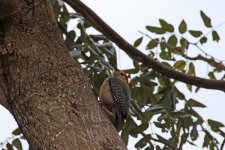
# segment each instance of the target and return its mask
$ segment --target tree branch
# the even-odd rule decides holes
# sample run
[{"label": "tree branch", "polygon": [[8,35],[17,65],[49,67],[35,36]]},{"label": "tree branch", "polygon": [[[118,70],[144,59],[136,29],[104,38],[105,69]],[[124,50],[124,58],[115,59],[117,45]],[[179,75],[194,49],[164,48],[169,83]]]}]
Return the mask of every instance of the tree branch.
[{"label": "tree branch", "polygon": [[194,57],[191,57],[186,54],[185,54],[184,50],[181,49],[183,48],[174,47],[176,48],[171,47],[172,50],[176,50],[180,52],[183,57],[189,60],[194,60],[192,61],[199,60],[200,60],[212,65],[216,68],[225,70],[225,66],[222,64],[224,63],[218,62],[213,58],[209,58],[205,57],[200,54]]},{"label": "tree branch", "polygon": [[117,33],[109,26],[93,11],[83,3],[81,1],[77,0],[63,0],[67,3],[75,10],[78,12],[90,22],[94,27],[105,35],[130,56],[134,59],[141,62],[147,66],[150,67],[155,71],[162,74],[163,75],[185,83],[209,89],[215,89],[223,91],[225,91],[225,81],[219,80],[207,79],[199,77],[192,76],[176,71],[173,69],[165,66],[159,62],[141,52],[126,41]]},{"label": "tree branch", "polygon": [[216,59],[211,58],[207,58],[199,54],[198,56],[192,57],[189,56],[184,53],[180,54],[185,58],[191,60],[195,60],[193,61],[197,60],[201,60],[215,66],[217,68],[225,70],[225,66],[221,63],[214,60]]}]

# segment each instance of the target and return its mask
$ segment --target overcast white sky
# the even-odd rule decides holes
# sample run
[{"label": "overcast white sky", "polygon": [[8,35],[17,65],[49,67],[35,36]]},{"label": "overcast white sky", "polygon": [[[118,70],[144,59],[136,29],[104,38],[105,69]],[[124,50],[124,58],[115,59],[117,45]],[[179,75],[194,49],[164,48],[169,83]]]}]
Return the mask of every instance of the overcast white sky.
[{"label": "overcast white sky", "polygon": [[[91,8],[104,20],[114,29],[129,42],[132,43],[139,37],[141,36],[138,30],[145,31],[145,25],[158,25],[158,19],[162,18],[176,26],[178,26],[181,20],[184,19],[186,20],[189,29],[204,28],[200,15],[199,11],[202,10],[212,19],[212,24],[216,26],[224,22],[225,22],[225,1],[221,0],[200,0],[196,1],[192,0],[153,0],[107,0],[83,0],[84,4],[85,3]],[[225,94],[219,91],[207,90],[201,89],[198,94],[192,94],[187,92],[188,96],[199,100],[207,105],[207,109],[198,110],[198,112],[207,118],[211,118],[223,122],[225,125],[225,108],[224,110],[225,102]],[[11,133],[17,126],[12,116],[5,110],[0,106],[0,142],[5,141],[6,138],[11,136]],[[211,54],[217,58],[225,61],[225,51],[224,47],[225,43],[225,25],[215,30],[219,32],[221,39],[220,44],[212,43],[203,47],[209,54]],[[120,53],[120,68],[127,68],[131,67],[132,62],[128,60],[121,50]],[[198,75],[203,76],[208,73],[207,66],[201,63],[200,69],[196,71]],[[200,147],[195,149],[201,149]]]}]

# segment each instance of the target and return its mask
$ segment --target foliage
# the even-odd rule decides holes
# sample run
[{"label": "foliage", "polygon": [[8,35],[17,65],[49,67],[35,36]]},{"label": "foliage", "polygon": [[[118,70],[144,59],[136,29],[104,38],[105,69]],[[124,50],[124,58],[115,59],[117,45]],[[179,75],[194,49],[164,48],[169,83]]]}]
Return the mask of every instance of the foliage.
[{"label": "foliage", "polygon": [[[121,137],[127,145],[130,136],[138,139],[135,145],[135,149],[182,149],[185,144],[195,145],[197,139],[202,138],[203,140],[202,147],[206,147],[212,149],[219,149],[221,141],[218,141],[215,135],[219,135],[225,139],[225,134],[222,129],[225,126],[220,122],[209,119],[205,121],[194,109],[207,107],[199,101],[194,99],[187,99],[177,86],[178,81],[173,80],[153,71],[148,67],[133,60],[133,69],[124,70],[132,77],[130,81],[130,86],[132,93],[132,99],[130,103],[130,115],[127,119],[121,132]],[[90,34],[88,29],[92,28],[89,23],[81,16],[77,13],[68,11],[66,5],[60,5],[56,0],[52,0],[54,11],[66,45],[72,56],[80,63],[86,74],[90,78],[93,91],[97,98],[100,86],[105,78],[110,75],[112,68],[111,63],[117,64],[116,49],[113,43],[103,35],[95,31],[97,34]],[[186,54],[191,45],[201,50],[200,46],[209,42],[208,35],[211,34],[213,41],[219,42],[220,37],[213,26],[210,18],[202,11],[200,13],[204,26],[211,31],[206,35],[199,29],[189,29],[188,25],[184,19],[177,28],[163,19],[159,19],[160,27],[148,25],[146,27],[148,34],[142,32],[143,36],[139,37],[134,43],[134,48],[143,45],[146,36],[149,41],[146,43],[146,49],[151,57],[153,57],[166,66],[190,75],[195,76],[196,72],[195,65],[196,58],[190,57]],[[208,63],[214,70],[207,75],[212,79],[216,78],[215,74],[220,73],[224,70],[215,59],[209,62],[205,58],[205,63]],[[18,133],[13,132],[17,137],[11,142],[4,143],[6,149],[22,149],[20,140],[23,138],[18,131]],[[191,37],[197,41],[193,43],[189,41],[186,37]],[[68,25],[71,21],[74,22],[72,30]],[[187,88],[193,92],[193,87],[187,84]],[[199,86],[194,90],[198,93]],[[206,58],[210,55],[204,54]],[[177,105],[183,106],[178,108]]]},{"label": "foliage", "polygon": [[15,129],[12,133],[12,137],[9,138],[5,141],[7,142],[1,143],[0,142],[0,147],[5,147],[3,148],[2,149],[2,150],[6,150],[4,149],[11,150],[15,150],[13,149],[21,150],[23,149],[22,145],[21,140],[25,140],[25,139],[22,135],[18,127],[17,129]]}]

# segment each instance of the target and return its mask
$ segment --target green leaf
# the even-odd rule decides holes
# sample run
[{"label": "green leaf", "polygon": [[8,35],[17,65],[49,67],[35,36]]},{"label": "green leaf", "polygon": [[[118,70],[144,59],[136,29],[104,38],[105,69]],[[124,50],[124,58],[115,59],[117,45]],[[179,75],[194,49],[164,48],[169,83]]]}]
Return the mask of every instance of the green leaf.
[{"label": "green leaf", "polygon": [[146,49],[149,50],[147,49],[152,49],[156,47],[157,47],[158,43],[159,44],[158,40],[160,39],[153,39],[150,41],[149,42],[147,45]]},{"label": "green leaf", "polygon": [[168,44],[173,47],[175,47],[177,44],[177,37],[175,35],[171,35],[173,36],[170,36],[168,40]]},{"label": "green leaf", "polygon": [[174,89],[177,94],[177,97],[181,100],[185,100],[186,99],[184,94],[182,93],[175,87],[175,89]]},{"label": "green leaf", "polygon": [[164,107],[166,109],[171,109],[172,103],[171,94],[169,91],[163,95],[160,99],[159,102],[160,100],[160,105]]},{"label": "green leaf", "polygon": [[186,116],[188,117],[182,118],[183,123],[182,127],[183,125],[183,128],[189,129],[188,128],[193,125],[193,118],[190,116]]},{"label": "green leaf", "polygon": [[225,138],[225,132],[222,131],[224,130],[219,129],[220,134],[219,132],[219,134],[223,137]]},{"label": "green leaf", "polygon": [[181,47],[184,49],[188,49],[189,43],[185,38],[181,38],[180,41]]},{"label": "green leaf", "polygon": [[188,84],[186,84],[187,87],[190,92],[192,91],[192,85]]},{"label": "green leaf", "polygon": [[[171,58],[172,56],[171,53],[162,52],[162,53],[160,53],[160,56],[162,59],[165,59],[165,60],[173,60],[174,61],[174,59],[173,58]],[[161,62],[163,66],[168,67],[168,68],[172,68],[172,66],[168,62],[165,62],[165,61],[164,62]],[[163,54],[163,53],[165,53]],[[161,54],[162,54],[162,55]]]},{"label": "green leaf", "polygon": [[168,122],[163,123],[159,122],[155,122],[154,120],[154,124],[157,128],[161,128],[163,132],[164,130],[165,132],[165,130],[170,128],[170,123]]},{"label": "green leaf", "polygon": [[196,87],[195,93],[197,93],[200,89],[200,87]]},{"label": "green leaf", "polygon": [[171,144],[168,140],[157,134],[156,135],[157,137],[160,142],[166,145],[171,145]]},{"label": "green leaf", "polygon": [[162,106],[156,105],[154,106],[152,106],[147,109],[146,112],[149,112],[154,115],[157,114],[164,112],[165,112],[165,111]]},{"label": "green leaf", "polygon": [[136,124],[134,121],[131,117],[128,116],[126,120],[126,123],[124,129],[122,130],[121,137],[126,145],[127,145],[129,137],[129,134],[130,130],[138,126]]},{"label": "green leaf", "polygon": [[215,31],[212,32],[213,41],[215,41],[219,42],[220,38],[217,32]]},{"label": "green leaf", "polygon": [[159,19],[160,24],[162,28],[169,32],[174,32],[174,27],[170,24],[168,23],[164,20],[163,19]]},{"label": "green leaf", "polygon": [[200,43],[203,44],[207,42],[207,38],[205,36],[200,39]]},{"label": "green leaf", "polygon": [[58,1],[52,0],[51,1],[54,11],[55,17],[58,19],[61,8],[61,6],[60,6]]},{"label": "green leaf", "polygon": [[212,126],[220,128],[218,127],[224,127],[224,124],[220,122],[214,120],[208,119],[208,123],[211,127]]},{"label": "green leaf", "polygon": [[21,133],[19,128],[15,129],[12,133],[14,135],[20,135]]},{"label": "green leaf", "polygon": [[211,139],[209,135],[207,134],[209,133],[206,133],[204,138],[203,147],[204,149],[204,147],[208,147],[209,144]]},{"label": "green leaf", "polygon": [[213,141],[212,143],[211,141],[209,150],[215,150],[216,145]]},{"label": "green leaf", "polygon": [[91,27],[91,23],[90,22],[84,21],[84,28],[90,28]]},{"label": "green leaf", "polygon": [[[195,67],[193,63],[191,62],[189,65],[188,74],[191,75],[195,76]],[[192,85],[188,84],[186,84],[187,87],[189,91],[192,91]]]},{"label": "green leaf", "polygon": [[179,26],[179,32],[182,34],[186,32],[187,30],[187,25],[185,21],[186,20],[182,20]]},{"label": "green leaf", "polygon": [[[143,123],[137,127],[136,127],[131,130],[130,131],[131,136],[132,135],[137,135],[145,131],[149,126],[149,124],[144,122],[145,123]],[[135,137],[136,137],[137,136],[135,136]]]},{"label": "green leaf", "polygon": [[[95,88],[100,89],[101,83],[100,81],[105,81],[103,80],[107,78],[107,75],[102,73],[103,74],[94,75],[92,76],[91,81],[92,84]],[[100,72],[101,71],[100,68],[95,67],[96,71],[98,68]]]},{"label": "green leaf", "polygon": [[211,19],[202,11],[200,11],[201,18],[202,18],[204,23],[206,27],[211,28],[212,27],[211,23]]},{"label": "green leaf", "polygon": [[197,126],[198,125],[194,124],[190,134],[192,141],[194,141],[198,138],[199,134],[198,133]]},{"label": "green leaf", "polygon": [[193,99],[189,99],[187,103],[189,103],[187,104],[193,107],[199,107],[203,108],[207,107],[203,104]]},{"label": "green leaf", "polygon": [[150,26],[146,26],[146,29],[151,32],[157,34],[162,34],[166,33],[166,30],[162,28],[158,27]]},{"label": "green leaf", "polygon": [[184,111],[174,111],[176,112],[171,112],[170,115],[174,118],[184,118],[191,117],[191,115],[187,114],[186,115]]},{"label": "green leaf", "polygon": [[128,128],[124,128],[121,133],[121,137],[125,144],[127,145],[128,144],[129,136],[129,129]]},{"label": "green leaf", "polygon": [[152,135],[147,134],[149,135],[145,135],[142,139],[138,141],[135,145],[136,148],[141,148],[145,147],[146,144],[150,142],[151,136]]},{"label": "green leaf", "polygon": [[134,47],[138,47],[141,43],[143,39],[143,36],[139,38],[134,42]]},{"label": "green leaf", "polygon": [[181,139],[179,147],[182,148],[183,146],[187,141],[188,133],[183,133],[181,137]]},{"label": "green leaf", "polygon": [[194,75],[195,77],[195,67],[193,63],[192,62],[189,64],[189,68],[188,73],[190,75]]},{"label": "green leaf", "polygon": [[13,150],[13,148],[12,144],[8,143],[6,145],[7,150]]},{"label": "green leaf", "polygon": [[[164,51],[160,53],[160,58],[164,59],[165,60],[173,60],[172,57],[171,52],[166,52]],[[165,62],[164,62],[161,63],[164,64],[164,65],[170,67],[168,66],[169,64]]]},{"label": "green leaf", "polygon": [[151,112],[145,111],[144,113],[143,111],[144,119],[143,117],[143,122],[148,122],[152,119],[153,115]]},{"label": "green leaf", "polygon": [[214,72],[209,72],[208,75],[211,79],[216,79],[215,74],[214,76]]},{"label": "green leaf", "polygon": [[182,47],[177,47],[173,49],[173,53],[179,55],[181,55],[182,54],[184,50],[183,51]]},{"label": "green leaf", "polygon": [[22,145],[19,139],[18,138],[14,140],[13,139],[12,143],[18,150],[22,150],[22,148],[23,150]]},{"label": "green leaf", "polygon": [[177,61],[174,65],[175,68],[179,70],[183,70],[185,68],[186,64],[187,63],[183,60],[178,60],[180,61]]},{"label": "green leaf", "polygon": [[201,31],[193,30],[189,30],[189,33],[194,37],[199,37],[203,34],[202,33]]},{"label": "green leaf", "polygon": [[19,138],[25,140],[27,139],[23,136],[22,136]]},{"label": "green leaf", "polygon": [[126,73],[131,74],[135,74],[139,72],[139,68],[137,67],[130,69],[126,69]]},{"label": "green leaf", "polygon": [[162,41],[164,42],[160,42],[160,47],[162,51],[166,51],[165,50],[167,46],[166,42]]},{"label": "green leaf", "polygon": [[164,150],[162,149],[161,148],[161,147],[157,145],[156,146],[156,150]]},{"label": "green leaf", "polygon": [[72,30],[68,32],[68,37],[71,38],[69,39],[73,41],[75,39],[76,35],[75,31]]},{"label": "green leaf", "polygon": [[[143,120],[144,117],[142,112],[138,104],[134,101],[130,101],[130,108],[135,114],[138,120]],[[142,95],[137,92],[135,93],[139,94],[139,97],[143,97],[144,92],[142,92]],[[132,94],[133,96],[133,91]]]},{"label": "green leaf", "polygon": [[[171,83],[170,78],[164,76],[160,76],[158,75],[157,77],[160,84],[161,85],[165,87],[165,90],[163,90],[164,95],[166,93],[169,92],[167,90],[169,89],[167,87],[171,86]],[[165,92],[165,93],[164,93],[164,92]]]},{"label": "green leaf", "polygon": [[60,11],[59,21],[61,25],[61,27],[62,25],[64,29],[67,29],[67,24],[70,19],[70,15],[68,11],[66,6],[64,4],[62,8],[61,6],[61,13]]}]

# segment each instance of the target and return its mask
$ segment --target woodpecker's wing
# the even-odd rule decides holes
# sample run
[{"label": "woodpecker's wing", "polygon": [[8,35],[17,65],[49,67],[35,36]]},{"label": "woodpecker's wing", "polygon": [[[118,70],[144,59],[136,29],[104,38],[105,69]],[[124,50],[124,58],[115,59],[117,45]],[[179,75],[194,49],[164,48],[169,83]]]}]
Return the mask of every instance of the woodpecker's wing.
[{"label": "woodpecker's wing", "polygon": [[119,118],[118,117],[119,121],[121,118],[122,120],[126,118],[129,110],[129,103],[130,97],[131,97],[129,88],[126,86],[124,82],[119,79],[113,78],[109,78],[109,85],[116,108],[117,114]]}]

